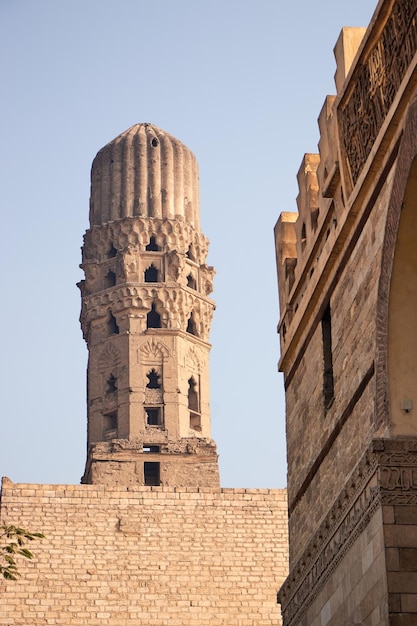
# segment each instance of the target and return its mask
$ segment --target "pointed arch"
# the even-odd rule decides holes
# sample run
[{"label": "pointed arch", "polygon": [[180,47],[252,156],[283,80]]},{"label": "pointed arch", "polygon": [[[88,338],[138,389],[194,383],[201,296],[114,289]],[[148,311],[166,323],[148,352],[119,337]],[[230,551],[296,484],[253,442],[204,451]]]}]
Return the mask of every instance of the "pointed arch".
[{"label": "pointed arch", "polygon": [[188,319],[187,323],[186,332],[195,336],[199,336],[197,328],[197,324],[194,317],[194,312],[191,312],[190,316]]},{"label": "pointed arch", "polygon": [[151,263],[149,267],[144,271],[144,282],[150,283],[154,283],[159,282],[159,272],[158,268],[153,264],[155,263]]},{"label": "pointed arch", "polygon": [[197,381],[193,375],[188,380],[188,408],[192,411],[199,412],[199,396],[198,391],[199,393]]},{"label": "pointed arch", "polygon": [[[417,345],[417,324],[412,322],[416,315],[417,295],[409,292],[410,281],[414,283],[414,290],[417,283],[417,254],[409,243],[407,230],[416,224],[417,203],[413,196],[417,191],[417,98],[410,105],[398,151],[398,155],[387,216],[382,253],[377,308],[377,356],[375,365],[376,383],[376,398],[375,423],[376,429],[383,424],[394,426],[394,434],[406,434],[405,429],[409,428],[410,421],[401,405],[407,393],[407,387],[399,384],[396,371],[401,372],[407,367],[408,355]],[[406,377],[417,376],[417,366],[413,364]]]},{"label": "pointed arch", "polygon": [[157,240],[155,235],[151,235],[150,238],[149,243],[145,246],[145,250],[148,251],[160,251],[161,249],[159,245],[157,244]]}]

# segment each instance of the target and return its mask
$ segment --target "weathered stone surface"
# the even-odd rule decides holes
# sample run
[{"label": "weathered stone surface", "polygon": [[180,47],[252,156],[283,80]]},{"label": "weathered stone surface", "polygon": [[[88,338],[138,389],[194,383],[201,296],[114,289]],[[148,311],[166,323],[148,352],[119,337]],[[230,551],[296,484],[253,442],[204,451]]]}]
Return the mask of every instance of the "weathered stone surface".
[{"label": "weathered stone surface", "polygon": [[[209,383],[209,334],[215,303],[207,296],[212,290],[214,269],[206,264],[208,242],[199,229],[198,167],[195,157],[182,143],[153,125],[138,124],[120,135],[101,150],[93,162],[91,182],[90,227],[84,238],[82,267],[86,278],[80,284],[82,299],[81,325],[89,352],[88,377],[88,457],[83,482],[118,484],[198,486],[220,488],[215,444],[210,439]],[[115,446],[102,447],[102,443],[117,440]],[[121,459],[121,441],[126,441]]]}]

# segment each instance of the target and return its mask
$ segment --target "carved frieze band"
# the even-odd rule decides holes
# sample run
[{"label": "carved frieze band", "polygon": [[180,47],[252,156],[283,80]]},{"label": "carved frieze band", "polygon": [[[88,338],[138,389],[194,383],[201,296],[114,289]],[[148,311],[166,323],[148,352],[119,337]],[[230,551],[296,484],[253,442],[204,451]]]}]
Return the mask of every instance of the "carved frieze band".
[{"label": "carved frieze band", "polygon": [[379,444],[382,449],[378,453],[380,468],[380,473],[381,495],[383,505],[413,505],[417,504],[417,443],[410,440],[404,441],[391,441],[388,448],[383,439]]},{"label": "carved frieze band", "polygon": [[130,246],[137,247],[139,252],[144,252],[152,236],[156,237],[156,243],[166,252],[177,250],[181,254],[186,254],[191,243],[195,262],[199,264],[204,264],[208,251],[209,241],[204,235],[196,230],[189,224],[180,220],[171,220],[159,218],[126,218],[99,226],[94,226],[84,234],[83,262],[91,260],[101,262],[109,256],[109,243],[117,250],[123,250]]},{"label": "carved frieze band", "polygon": [[348,483],[318,530],[312,538],[302,556],[291,570],[290,574],[278,593],[278,600],[282,605],[285,626],[291,626],[297,624],[354,542],[366,527],[377,509],[382,505],[404,505],[417,503],[417,446],[409,440],[374,440],[350,478]]},{"label": "carved frieze band", "polygon": [[347,98],[342,100],[339,110],[341,126],[342,141],[351,173],[353,184],[355,184],[370,153],[379,132],[414,56],[417,50],[417,26],[416,22],[417,0],[396,0],[387,21],[378,39],[366,58],[359,61],[359,69],[353,79],[355,83],[352,89],[347,91]]},{"label": "carved frieze band", "polygon": [[215,306],[213,301],[203,297],[199,294],[178,288],[171,288],[167,287],[157,290],[153,287],[149,287],[125,284],[107,291],[83,297],[81,320],[83,327],[89,324],[94,319],[107,317],[110,310],[114,316],[127,309],[134,310],[145,318],[151,307],[152,303],[156,303],[158,312],[160,313],[164,328],[185,330],[189,316],[192,311],[199,335],[203,340],[208,340],[210,328]]},{"label": "carved frieze band", "polygon": [[295,624],[315,598],[339,562],[368,521],[373,513],[378,501],[378,492],[371,480],[375,474],[377,466],[376,458],[368,452],[362,460],[343,491],[298,561],[278,593],[278,601],[281,603],[285,626],[289,626]]}]

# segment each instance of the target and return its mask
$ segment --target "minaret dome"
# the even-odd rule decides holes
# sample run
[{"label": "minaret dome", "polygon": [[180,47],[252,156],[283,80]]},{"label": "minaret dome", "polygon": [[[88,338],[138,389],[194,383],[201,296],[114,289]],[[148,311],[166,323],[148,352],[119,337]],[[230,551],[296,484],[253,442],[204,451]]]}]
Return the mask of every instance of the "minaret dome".
[{"label": "minaret dome", "polygon": [[141,123],[133,126],[121,134],[101,149],[93,160],[91,176],[90,226],[101,225],[112,221],[130,217],[146,217],[184,220],[199,231],[199,186],[198,165],[195,156],[183,143],[154,125],[147,123]]}]

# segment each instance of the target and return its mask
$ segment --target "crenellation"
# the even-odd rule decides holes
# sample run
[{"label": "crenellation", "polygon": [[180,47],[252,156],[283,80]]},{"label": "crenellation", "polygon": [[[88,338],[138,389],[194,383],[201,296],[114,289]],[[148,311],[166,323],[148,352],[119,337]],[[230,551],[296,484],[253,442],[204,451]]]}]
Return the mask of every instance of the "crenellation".
[{"label": "crenellation", "polygon": [[[318,122],[320,137],[318,146],[319,150],[320,160],[317,169],[318,185],[323,198],[333,198],[340,184],[339,148],[337,118],[335,107],[336,107],[336,96],[328,95],[319,114]],[[325,210],[326,204],[319,199],[319,203]]]},{"label": "crenellation", "polygon": [[343,27],[334,48],[334,54],[336,62],[336,70],[334,79],[338,96],[343,92],[346,79],[354,66],[354,62],[363,41],[367,29],[364,27]]}]

